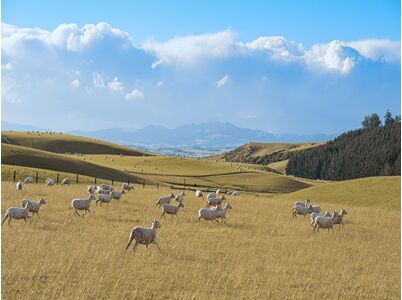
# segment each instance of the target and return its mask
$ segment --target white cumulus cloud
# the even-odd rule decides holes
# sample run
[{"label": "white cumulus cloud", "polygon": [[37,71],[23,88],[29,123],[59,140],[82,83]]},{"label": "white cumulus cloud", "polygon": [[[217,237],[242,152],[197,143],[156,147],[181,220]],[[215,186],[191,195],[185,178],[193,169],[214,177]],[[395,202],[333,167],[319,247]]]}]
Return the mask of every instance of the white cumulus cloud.
[{"label": "white cumulus cloud", "polygon": [[369,39],[365,40],[344,43],[347,45],[357,50],[364,56],[373,60],[379,60],[383,59],[391,62],[396,61],[400,61],[401,55],[401,45],[400,41],[394,41],[383,39]]},{"label": "white cumulus cloud", "polygon": [[133,89],[131,92],[125,95],[125,99],[128,100],[143,99],[144,97],[144,93],[141,91],[137,89]]},{"label": "white cumulus cloud", "polygon": [[119,81],[118,77],[114,77],[112,81],[108,83],[108,87],[111,91],[116,92],[122,92],[124,90],[124,86],[122,82],[120,81]]},{"label": "white cumulus cloud", "polygon": [[160,80],[157,84],[158,88],[159,87],[163,86],[163,82],[161,81]]},{"label": "white cumulus cloud", "polygon": [[77,88],[80,87],[80,81],[77,79],[76,79],[72,81],[71,80],[70,84],[73,88]]},{"label": "white cumulus cloud", "polygon": [[1,66],[1,69],[6,71],[10,71],[14,69],[13,65],[9,62],[6,64]]},{"label": "white cumulus cloud", "polygon": [[230,78],[228,75],[225,75],[223,78],[217,81],[217,88],[221,88],[223,87],[229,83],[231,79]]}]

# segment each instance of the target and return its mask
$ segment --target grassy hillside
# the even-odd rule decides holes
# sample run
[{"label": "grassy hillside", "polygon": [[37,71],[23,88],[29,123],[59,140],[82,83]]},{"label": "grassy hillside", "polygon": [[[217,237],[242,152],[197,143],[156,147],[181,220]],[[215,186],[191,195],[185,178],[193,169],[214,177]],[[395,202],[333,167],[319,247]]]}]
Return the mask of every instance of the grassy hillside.
[{"label": "grassy hillside", "polygon": [[152,155],[146,152],[98,140],[83,137],[64,134],[55,134],[27,132],[2,132],[1,139],[2,143],[34,148],[41,150],[58,153],[64,153],[69,152],[73,154],[75,153],[90,154],[120,154],[134,156]]},{"label": "grassy hillside", "polygon": [[286,167],[289,160],[287,159],[285,160],[284,160],[272,163],[268,165],[268,167],[276,171],[281,174],[285,174],[286,172]]},{"label": "grassy hillside", "polygon": [[94,177],[106,179],[112,179],[119,181],[141,182],[144,180],[136,175],[128,173],[123,171],[81,160],[66,155],[53,153],[26,147],[6,144],[2,144],[2,164],[38,168],[69,173],[79,174]]},{"label": "grassy hillside", "polygon": [[[400,299],[400,195],[396,191],[400,189],[400,180],[396,178],[369,178],[370,182],[350,181],[322,185],[284,196],[269,198],[244,195],[228,198],[233,208],[228,212],[227,224],[205,223],[195,224],[197,210],[205,204],[189,193],[177,218],[160,219],[160,212],[153,204],[159,196],[170,193],[169,189],[140,188],[127,194],[118,202],[96,207],[93,202],[90,215],[83,218],[74,217],[70,204],[72,198],[86,196],[86,185],[56,186],[48,188],[42,185],[27,185],[20,194],[12,183],[2,183],[2,214],[9,206],[19,206],[21,198],[34,198],[45,197],[49,203],[41,208],[40,218],[34,217],[31,224],[25,225],[23,221],[13,221],[12,226],[2,225],[2,299],[32,298],[37,299],[147,299],[151,298],[164,299],[288,299],[296,297],[300,299]],[[308,196],[326,210],[346,207],[349,212],[345,217],[345,227],[329,233],[323,232],[313,234],[307,218],[291,219],[291,207],[295,199]],[[134,257],[131,249],[125,254],[124,249],[132,226],[149,226],[150,220],[155,218],[160,220],[162,226],[156,234],[160,252],[152,245],[147,248],[139,246]],[[348,191],[352,197],[342,196],[342,191]],[[369,197],[374,192],[382,197]]]}]

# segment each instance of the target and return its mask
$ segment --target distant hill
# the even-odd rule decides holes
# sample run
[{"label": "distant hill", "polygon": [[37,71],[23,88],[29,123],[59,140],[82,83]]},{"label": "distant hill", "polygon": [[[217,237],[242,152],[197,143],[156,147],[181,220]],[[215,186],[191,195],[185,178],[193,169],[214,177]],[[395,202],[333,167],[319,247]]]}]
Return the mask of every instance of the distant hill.
[{"label": "distant hill", "polygon": [[9,130],[16,131],[42,131],[40,132],[52,131],[49,129],[43,128],[29,125],[19,124],[9,122],[2,120],[1,123],[1,130],[4,131],[11,131]]},{"label": "distant hill", "polygon": [[304,151],[291,156],[287,165],[286,170],[287,174],[291,174],[300,177],[314,179],[342,180],[374,176],[386,176],[401,175],[401,123],[396,121],[390,125],[371,128],[360,129],[348,132],[341,135],[335,139],[321,146]]},{"label": "distant hill", "polygon": [[150,153],[98,140],[77,136],[62,134],[56,134],[29,132],[31,133],[23,132],[2,132],[1,137],[1,142],[7,144],[29,147],[41,150],[58,153],[64,153],[68,152],[72,153],[93,154],[119,154],[135,156],[151,155]]}]

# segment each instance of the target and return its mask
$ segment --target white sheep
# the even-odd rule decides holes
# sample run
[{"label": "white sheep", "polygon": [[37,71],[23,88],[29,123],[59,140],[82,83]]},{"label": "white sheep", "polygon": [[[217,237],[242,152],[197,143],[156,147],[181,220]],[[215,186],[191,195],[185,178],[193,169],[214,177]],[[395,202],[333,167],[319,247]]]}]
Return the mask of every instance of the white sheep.
[{"label": "white sheep", "polygon": [[340,228],[342,224],[342,229],[343,227],[343,216],[349,213],[345,210],[347,209],[341,208],[340,212],[335,219],[334,224],[338,224]]},{"label": "white sheep", "polygon": [[220,193],[220,189],[219,189],[215,192],[208,193],[207,198],[208,199],[212,198],[216,198]]},{"label": "white sheep", "polygon": [[201,221],[200,220],[201,218],[206,220],[209,221],[214,221],[218,222],[216,219],[217,215],[217,211],[222,210],[222,209],[219,205],[214,208],[201,208],[198,213],[198,217],[196,221],[197,223]]},{"label": "white sheep", "polygon": [[169,214],[173,217],[174,214],[177,218],[177,214],[180,208],[184,208],[184,206],[182,202],[178,202],[180,203],[176,206],[168,204],[163,204],[162,206],[162,210],[161,217],[163,216],[164,218],[165,214]]},{"label": "white sheep", "polygon": [[112,190],[108,189],[103,189],[98,187],[98,194],[110,194]]},{"label": "white sheep", "polygon": [[216,210],[216,216],[217,220],[219,218],[225,221],[226,224],[226,213],[228,209],[232,209],[232,206],[228,203],[226,203],[226,204],[222,209]]},{"label": "white sheep", "polygon": [[126,193],[124,189],[123,188],[120,192],[115,190],[111,191],[111,195],[113,199],[120,200],[120,199],[122,196],[122,195]]},{"label": "white sheep", "polygon": [[238,191],[233,191],[231,194],[232,196],[236,196],[240,195],[240,192]]},{"label": "white sheep", "polygon": [[207,205],[206,205],[207,207],[221,205],[221,203],[225,200],[226,200],[225,196],[221,195],[223,196],[221,198],[215,197],[217,198],[211,198],[207,199]]},{"label": "white sheep", "polygon": [[122,189],[129,191],[132,189],[134,189],[134,187],[127,183],[123,183],[122,185]]},{"label": "white sheep", "polygon": [[94,194],[97,189],[97,186],[93,185],[89,185],[87,191],[89,192],[87,193]]},{"label": "white sheep", "polygon": [[184,199],[185,194],[186,195],[184,191],[182,191],[182,192],[177,195],[176,194],[175,201],[181,203],[182,203]]},{"label": "white sheep", "polygon": [[115,187],[104,184],[100,184],[102,185],[98,186],[98,190],[114,190],[114,188]]},{"label": "white sheep", "polygon": [[156,203],[155,207],[159,205],[168,204],[169,204],[171,200],[175,198],[175,196],[172,192],[169,196],[164,196],[160,197]]},{"label": "white sheep", "polygon": [[19,191],[22,191],[23,185],[22,180],[19,180],[16,185],[16,189]]},{"label": "white sheep", "polygon": [[195,195],[197,198],[201,198],[199,197],[203,198],[203,194],[201,190],[196,190]]},{"label": "white sheep", "polygon": [[160,223],[156,220],[152,220],[151,227],[134,227],[132,230],[125,250],[127,251],[127,250],[134,239],[135,239],[135,243],[133,247],[133,255],[135,252],[135,250],[139,243],[140,244],[145,244],[146,248],[149,244],[154,244],[157,246],[158,250],[160,250],[159,246],[156,241],[156,230],[161,227]]},{"label": "white sheep", "polygon": [[308,206],[306,205],[310,204],[310,200],[308,199],[307,199],[303,202],[301,201],[297,201],[295,202],[293,207],[298,206]]},{"label": "white sheep", "polygon": [[293,218],[296,218],[298,214],[304,216],[313,212],[313,209],[311,205],[308,205],[307,207],[303,205],[303,206],[300,205],[298,206],[293,207],[292,214],[293,214]]},{"label": "white sheep", "polygon": [[68,185],[69,183],[69,179],[68,178],[64,178],[61,182],[62,187],[64,185]]},{"label": "white sheep", "polygon": [[318,233],[320,228],[323,229],[328,229],[328,233],[330,229],[333,229],[333,226],[336,219],[339,215],[335,212],[334,212],[331,217],[319,216],[318,215],[315,219],[313,230],[313,233],[316,229]]},{"label": "white sheep", "polygon": [[95,197],[93,194],[89,194],[88,197],[89,198],[84,199],[80,198],[74,199],[72,200],[71,204],[75,211],[75,215],[76,214],[79,216],[81,216],[77,211],[78,210],[85,210],[85,212],[82,216],[83,217],[87,212],[90,213],[90,207],[91,201],[95,199]]},{"label": "white sheep", "polygon": [[46,181],[45,185],[48,186],[53,186],[55,183],[54,179],[50,178],[47,178]]},{"label": "white sheep", "polygon": [[24,219],[25,221],[25,223],[27,223],[27,219],[29,219],[31,224],[31,220],[29,214],[29,205],[27,202],[24,208],[16,207],[12,207],[7,209],[5,216],[1,224],[3,224],[8,217],[8,224],[10,225],[12,219]]},{"label": "white sheep", "polygon": [[22,183],[27,184],[34,182],[33,181],[33,177],[28,176],[30,177],[25,178],[24,182]]},{"label": "white sheep", "polygon": [[37,202],[33,200],[31,200],[23,199],[21,202],[22,207],[25,207],[28,202],[28,205],[29,211],[33,213],[32,216],[36,213],[39,218],[39,214],[38,213],[41,205],[46,204],[48,203],[43,198],[39,198],[41,199]]},{"label": "white sheep", "polygon": [[107,203],[109,204],[111,202],[112,198],[112,194],[111,192],[108,194],[99,194],[96,201],[96,205],[97,205],[99,201],[100,202],[102,206],[102,203]]},{"label": "white sheep", "polygon": [[311,205],[312,207],[312,211],[318,213],[320,213],[321,210],[319,205]]}]

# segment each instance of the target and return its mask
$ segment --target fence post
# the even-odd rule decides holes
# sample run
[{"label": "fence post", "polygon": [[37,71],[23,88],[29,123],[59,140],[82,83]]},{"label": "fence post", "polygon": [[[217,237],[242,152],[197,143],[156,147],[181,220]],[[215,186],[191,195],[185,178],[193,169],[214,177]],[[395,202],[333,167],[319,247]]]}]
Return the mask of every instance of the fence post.
[{"label": "fence post", "polygon": [[183,186],[185,189],[186,183],[186,181],[184,177],[183,182]]},{"label": "fence post", "polygon": [[95,186],[97,183],[97,178],[95,176],[94,180]]},{"label": "fence post", "polygon": [[159,182],[157,182],[157,189],[159,189]]},{"label": "fence post", "polygon": [[114,185],[114,179],[111,180],[112,186]]},{"label": "fence post", "polygon": [[130,183],[130,179],[128,177],[127,180],[128,186]]},{"label": "fence post", "polygon": [[143,188],[145,188],[145,180],[143,180]]},{"label": "fence post", "polygon": [[36,172],[36,183],[38,183],[38,172]]},{"label": "fence post", "polygon": [[59,182],[59,174],[57,172],[56,181],[57,185]]},{"label": "fence post", "polygon": [[76,174],[76,182],[78,185],[79,181],[79,176],[80,175]]},{"label": "fence post", "polygon": [[14,170],[13,176],[13,180],[15,183],[16,179],[16,170]]}]

